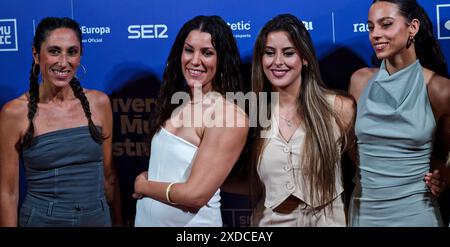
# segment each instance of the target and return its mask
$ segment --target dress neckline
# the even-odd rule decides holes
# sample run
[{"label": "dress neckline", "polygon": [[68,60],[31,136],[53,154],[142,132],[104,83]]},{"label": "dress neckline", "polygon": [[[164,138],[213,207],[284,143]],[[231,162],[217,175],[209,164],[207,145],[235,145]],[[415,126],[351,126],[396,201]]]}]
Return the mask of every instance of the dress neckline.
[{"label": "dress neckline", "polygon": [[167,134],[188,145],[195,148],[195,149],[199,149],[197,148],[199,147],[190,142],[174,134],[167,130],[163,127],[160,128]]},{"label": "dress neckline", "polygon": [[[33,139],[39,139],[43,138],[47,136],[50,136],[58,134],[65,133],[73,131],[75,131],[83,129],[89,129],[89,126],[87,125],[82,125],[84,126],[79,126],[66,128],[54,130],[49,131],[38,135],[33,137]],[[95,126],[100,129],[102,128],[99,126]]]}]

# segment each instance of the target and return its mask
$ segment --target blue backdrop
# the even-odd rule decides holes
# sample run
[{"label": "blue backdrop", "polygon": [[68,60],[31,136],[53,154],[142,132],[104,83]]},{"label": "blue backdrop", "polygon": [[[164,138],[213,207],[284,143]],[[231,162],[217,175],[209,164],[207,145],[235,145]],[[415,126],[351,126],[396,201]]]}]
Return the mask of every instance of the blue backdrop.
[{"label": "blue backdrop", "polygon": [[[84,52],[82,63],[87,69],[85,76],[79,71],[83,87],[101,90],[110,95],[114,114],[114,139],[113,152],[120,179],[123,201],[123,213],[128,225],[134,219],[135,201],[131,199],[134,177],[141,171],[147,169],[148,155],[146,132],[146,124],[152,112],[166,59],[177,32],[184,22],[199,14],[210,15],[220,15],[228,22],[236,38],[244,64],[243,67],[247,83],[253,44],[260,28],[272,17],[281,13],[291,13],[303,20],[313,39],[324,79],[331,88],[346,90],[351,73],[362,66],[370,66],[373,52],[368,40],[368,35],[366,26],[367,14],[371,1],[351,0],[246,0],[192,0],[188,1],[170,0],[139,0],[129,1],[107,0],[44,0],[36,1],[17,0],[0,2],[0,106],[28,90],[28,79],[32,60],[31,47],[35,28],[41,19],[47,16],[70,17],[76,19],[82,27]],[[434,31],[440,42],[448,62],[450,65],[450,0],[419,0],[431,18],[435,27]],[[246,201],[242,198],[226,195],[223,203],[224,220],[227,225],[247,225],[249,221]],[[23,178],[20,190],[24,189]]]}]

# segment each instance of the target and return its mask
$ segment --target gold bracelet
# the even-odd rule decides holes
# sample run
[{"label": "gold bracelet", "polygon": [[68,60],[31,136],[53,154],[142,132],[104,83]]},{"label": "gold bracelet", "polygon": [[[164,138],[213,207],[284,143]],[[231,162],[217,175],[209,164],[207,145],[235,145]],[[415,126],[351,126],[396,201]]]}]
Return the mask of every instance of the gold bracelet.
[{"label": "gold bracelet", "polygon": [[174,202],[170,200],[170,193],[171,187],[177,182],[173,182],[169,184],[166,189],[166,194],[165,192],[167,202],[173,205],[177,204],[175,203]]}]

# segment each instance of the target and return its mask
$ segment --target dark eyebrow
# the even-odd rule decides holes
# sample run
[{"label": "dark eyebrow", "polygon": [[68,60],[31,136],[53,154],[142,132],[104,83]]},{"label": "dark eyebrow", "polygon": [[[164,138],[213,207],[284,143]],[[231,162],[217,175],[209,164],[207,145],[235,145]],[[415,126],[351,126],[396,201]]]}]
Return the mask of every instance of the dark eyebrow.
[{"label": "dark eyebrow", "polygon": [[[51,46],[47,47],[47,49],[56,49],[61,50],[62,48],[56,45]],[[79,50],[80,48],[77,46],[71,46],[67,48],[70,49],[75,49]]]},{"label": "dark eyebrow", "polygon": [[[209,49],[213,49],[214,50],[216,49],[212,46],[208,46],[200,48],[202,50]],[[194,47],[187,42],[185,42],[185,46],[186,44],[189,48],[193,48]]]},{"label": "dark eyebrow", "polygon": [[191,48],[193,47],[193,46],[186,42],[184,44]]},{"label": "dark eyebrow", "polygon": [[[290,50],[291,49],[296,50],[296,48],[294,47],[284,47],[286,48],[282,48],[282,51]],[[264,49],[276,49],[273,47],[269,46],[265,46]]]},{"label": "dark eyebrow", "polygon": [[[376,21],[377,23],[381,23],[386,20],[394,20],[394,18],[392,17],[383,17],[381,18]],[[367,23],[370,24],[373,22],[369,20],[368,21],[367,19]]]},{"label": "dark eyebrow", "polygon": [[215,48],[213,47],[204,47],[200,49],[203,51],[205,51],[210,50],[215,51]]},{"label": "dark eyebrow", "polygon": [[282,51],[290,50],[291,49],[296,50],[296,48],[294,47],[285,47],[287,48],[283,48]]},{"label": "dark eyebrow", "polygon": [[55,46],[50,46],[46,48],[48,49],[62,49],[58,46],[54,45]]}]

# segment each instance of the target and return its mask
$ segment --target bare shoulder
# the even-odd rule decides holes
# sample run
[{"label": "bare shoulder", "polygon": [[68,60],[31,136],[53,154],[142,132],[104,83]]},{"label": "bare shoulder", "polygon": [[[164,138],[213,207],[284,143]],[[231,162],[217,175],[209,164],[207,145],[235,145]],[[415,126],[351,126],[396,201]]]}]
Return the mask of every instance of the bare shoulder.
[{"label": "bare shoulder", "polygon": [[247,114],[237,105],[225,99],[215,102],[214,107],[209,109],[212,110],[212,123],[205,122],[207,126],[205,133],[205,143],[210,143],[219,147],[230,149],[240,148],[246,141],[249,129],[249,120]]},{"label": "bare shoulder", "polygon": [[238,114],[241,117],[246,118],[248,117],[243,108],[242,107],[244,106],[241,106],[232,102],[228,101],[229,100],[224,100],[224,104],[226,108],[227,109],[231,110]]},{"label": "bare shoulder", "polygon": [[24,94],[19,97],[12,100],[3,105],[0,114],[0,122],[2,126],[7,127],[9,131],[17,130],[23,132],[21,131],[25,131],[28,121],[27,122],[28,107],[28,97]]},{"label": "bare shoulder", "polygon": [[433,73],[427,79],[427,73],[425,73],[425,80],[428,81],[427,85],[429,97],[433,107],[439,111],[439,115],[450,114],[450,79],[441,76]]},{"label": "bare shoulder", "polygon": [[366,67],[358,70],[353,73],[350,80],[349,91],[349,93],[356,99],[354,100],[358,100],[368,83],[371,78],[377,73],[379,69],[377,68],[372,68]]},{"label": "bare shoulder", "polygon": [[224,100],[224,105],[226,117],[225,119],[226,123],[225,122],[226,126],[232,126],[248,128],[249,122],[248,116],[242,108],[236,104],[233,103],[227,100]]},{"label": "bare shoulder", "polygon": [[[203,116],[203,123],[206,127],[204,133],[201,143],[201,147],[220,149],[222,153],[229,153],[230,150],[241,151],[241,147],[245,144],[247,138],[249,127],[249,123],[247,115],[239,106],[223,98],[216,98],[215,102],[206,109],[208,113]],[[222,151],[227,150],[229,151]]]},{"label": "bare shoulder", "polygon": [[364,68],[359,69],[354,72],[351,77],[351,80],[357,83],[361,84],[365,82],[367,83],[370,79],[370,78],[374,76],[374,74],[378,72],[380,70],[377,68],[364,67]]},{"label": "bare shoulder", "polygon": [[211,116],[206,118],[206,122],[205,123],[207,127],[219,127],[219,129],[223,129],[220,127],[227,127],[226,130],[220,130],[227,133],[229,129],[248,129],[248,117],[244,110],[239,106],[233,102],[229,101],[222,95],[217,93],[213,94],[207,94],[207,102],[211,102],[208,104],[203,104],[205,113],[206,112],[205,116]]},{"label": "bare shoulder", "polygon": [[335,100],[334,109],[337,114],[341,119],[341,120],[346,126],[350,125],[353,121],[355,117],[356,113],[356,103],[354,98],[348,95],[341,94],[337,94]]},{"label": "bare shoulder", "polygon": [[97,90],[89,89],[84,89],[85,94],[90,104],[103,108],[104,107],[110,106],[110,101],[108,95],[107,95],[103,92]]},{"label": "bare shoulder", "polygon": [[94,122],[94,124],[102,126],[104,128],[112,124],[112,110],[109,98],[106,94],[100,91],[96,90],[83,89],[86,96],[89,102],[90,108],[92,114],[92,118]]},{"label": "bare shoulder", "polygon": [[13,119],[16,120],[22,118],[26,118],[28,111],[28,100],[25,94],[19,97],[12,100],[3,105],[2,109],[1,110],[1,116],[9,119]]}]

